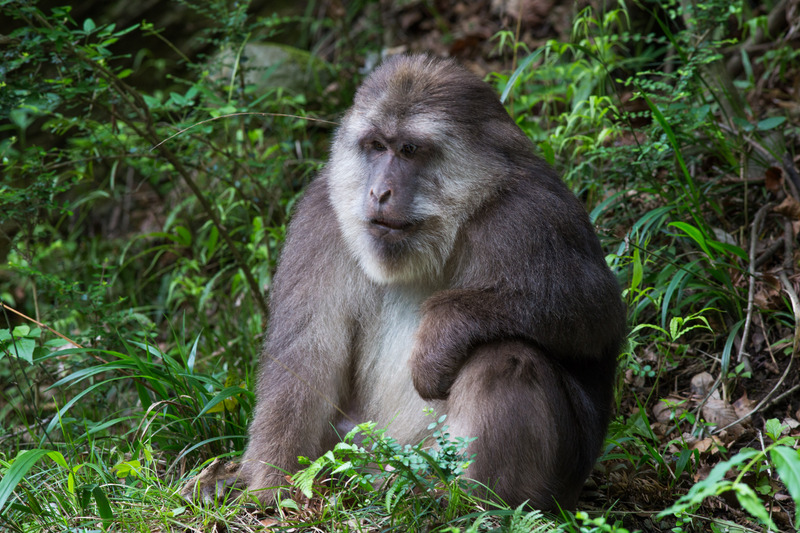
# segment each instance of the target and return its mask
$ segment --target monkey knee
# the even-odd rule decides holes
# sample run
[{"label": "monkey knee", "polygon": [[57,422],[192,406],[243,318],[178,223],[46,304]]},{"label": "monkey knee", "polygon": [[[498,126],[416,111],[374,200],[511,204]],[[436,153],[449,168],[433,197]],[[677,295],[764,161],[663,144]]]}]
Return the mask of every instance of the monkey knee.
[{"label": "monkey knee", "polygon": [[590,471],[604,433],[604,429],[590,421],[592,413],[578,413],[572,396],[585,394],[574,380],[537,348],[515,340],[482,346],[474,352],[459,374],[448,401],[448,421],[453,436],[477,437],[468,450],[477,456],[466,475],[483,483],[507,504],[518,505],[526,500],[533,508],[544,509],[569,508],[575,505],[584,480]]},{"label": "monkey knee", "polygon": [[[498,400],[505,402],[515,402],[521,399],[525,404],[536,397],[545,395],[544,388],[554,388],[547,383],[553,383],[557,376],[552,364],[540,350],[521,341],[500,341],[477,347],[458,374],[451,393],[459,395],[461,390],[466,395],[474,395],[474,391],[478,390],[485,394],[496,394]],[[523,394],[524,398],[514,398],[513,393]],[[548,398],[552,396],[552,391]]]},{"label": "monkey knee", "polygon": [[476,349],[459,373],[453,385],[448,402],[448,418],[450,424],[466,436],[479,437],[483,442],[477,445],[481,448],[493,448],[485,453],[504,453],[508,446],[503,441],[514,444],[515,450],[523,454],[530,452],[543,458],[551,454],[550,449],[553,438],[542,439],[544,433],[557,431],[560,415],[564,413],[565,393],[559,385],[559,379],[553,367],[539,350],[522,342],[507,341],[484,345]]}]

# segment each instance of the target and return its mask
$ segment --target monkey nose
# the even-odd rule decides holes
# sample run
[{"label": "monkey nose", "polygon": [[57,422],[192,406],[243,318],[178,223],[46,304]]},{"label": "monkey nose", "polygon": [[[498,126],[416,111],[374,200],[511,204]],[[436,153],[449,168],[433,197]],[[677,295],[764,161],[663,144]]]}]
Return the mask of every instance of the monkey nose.
[{"label": "monkey nose", "polygon": [[390,198],[391,194],[391,189],[388,189],[381,191],[380,190],[376,193],[375,189],[371,189],[370,194],[373,198],[377,199],[378,203],[381,204],[385,203]]}]

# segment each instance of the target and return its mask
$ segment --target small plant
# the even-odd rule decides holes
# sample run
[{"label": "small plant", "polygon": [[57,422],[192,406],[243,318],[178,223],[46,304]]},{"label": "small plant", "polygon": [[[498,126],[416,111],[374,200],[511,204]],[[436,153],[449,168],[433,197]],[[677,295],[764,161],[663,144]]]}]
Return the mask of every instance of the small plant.
[{"label": "small plant", "polygon": [[572,524],[570,531],[574,531],[577,533],[629,533],[627,529],[621,527],[617,522],[609,524],[609,520],[604,516],[592,518],[586,512],[576,512],[575,517],[576,523]]},{"label": "small plant", "polygon": [[413,445],[402,445],[387,435],[385,429],[377,429],[374,423],[361,423],[345,436],[344,440],[314,462],[306,462],[310,465],[293,477],[294,484],[308,497],[312,496],[314,483],[322,473],[333,477],[341,482],[343,487],[357,491],[364,505],[374,505],[379,497],[383,500],[385,512],[390,515],[398,510],[412,492],[431,501],[431,505],[443,504],[442,516],[452,518],[461,501],[467,496],[465,491],[469,486],[461,477],[471,462],[465,451],[473,438],[451,438],[447,426],[443,426],[446,416],[442,416],[429,426],[433,443],[426,442]]},{"label": "small plant", "polygon": [[61,346],[66,342],[62,339],[51,339],[43,346],[38,346],[37,342],[41,338],[42,332],[40,328],[31,328],[26,325],[19,325],[12,330],[0,329],[0,360],[5,356],[13,357],[29,364],[33,364],[35,358],[40,358],[47,352],[49,348],[55,348]]},{"label": "small plant", "polygon": [[[796,437],[782,437],[783,427],[777,419],[769,419],[765,425],[765,433],[773,442],[761,450],[745,448],[731,458],[716,465],[706,478],[692,486],[688,493],[679,498],[675,504],[660,513],[660,517],[674,515],[683,521],[690,522],[693,514],[706,498],[728,492],[732,492],[740,504],[748,513],[773,530],[778,529],[758,494],[773,496],[773,490],[769,481],[773,476],[782,480],[796,505],[800,504],[800,450],[796,449],[798,441]],[[750,474],[763,481],[756,482],[756,489],[743,478]],[[800,519],[796,518],[796,527],[800,527]],[[771,471],[774,466],[774,475]]]}]

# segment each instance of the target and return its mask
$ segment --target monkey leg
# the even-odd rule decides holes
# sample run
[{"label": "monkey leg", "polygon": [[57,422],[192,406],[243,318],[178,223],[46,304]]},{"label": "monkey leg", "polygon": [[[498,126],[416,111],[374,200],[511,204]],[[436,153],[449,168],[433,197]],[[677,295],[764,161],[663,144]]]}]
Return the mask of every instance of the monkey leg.
[{"label": "monkey leg", "polygon": [[[315,459],[334,446],[339,439],[330,421],[335,419],[335,410],[332,404],[322,401],[318,395],[306,387],[299,386],[292,388],[288,386],[281,387],[276,378],[273,389],[260,388],[262,393],[250,427],[250,441],[241,461],[240,478],[246,485],[249,492],[265,505],[272,505],[280,489],[288,486],[286,476],[296,473],[301,467],[298,461],[298,455]],[[332,387],[336,384],[332,381],[326,382],[320,379],[317,383],[323,397],[338,399]],[[291,386],[293,375],[285,378]]]},{"label": "monkey leg", "polygon": [[450,393],[448,404],[448,423],[454,436],[478,437],[467,450],[478,455],[467,471],[467,476],[484,484],[510,506],[516,506],[527,500],[531,507],[543,510],[574,509],[583,484],[591,470],[605,435],[609,409],[611,381],[606,379],[607,386],[584,387],[575,376],[565,370],[540,350],[522,342],[507,341],[488,344],[477,348],[460,371]]}]

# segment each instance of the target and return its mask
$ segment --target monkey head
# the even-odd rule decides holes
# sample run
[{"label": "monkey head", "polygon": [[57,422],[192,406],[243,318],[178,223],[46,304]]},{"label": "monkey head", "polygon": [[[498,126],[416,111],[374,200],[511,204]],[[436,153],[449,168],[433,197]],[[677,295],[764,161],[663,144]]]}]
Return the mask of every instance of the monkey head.
[{"label": "monkey head", "polygon": [[346,241],[363,269],[372,280],[379,283],[412,283],[439,279],[458,236],[458,228],[515,175],[508,172],[510,162],[524,169],[524,158],[533,151],[530,143],[504,110],[490,86],[455,63],[423,56],[399,56],[390,59],[375,71],[358,90],[352,107],[345,116],[333,144],[329,166],[331,200]]}]

